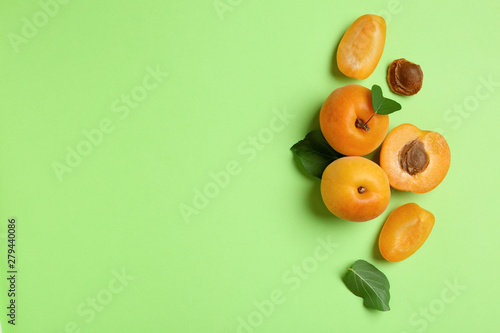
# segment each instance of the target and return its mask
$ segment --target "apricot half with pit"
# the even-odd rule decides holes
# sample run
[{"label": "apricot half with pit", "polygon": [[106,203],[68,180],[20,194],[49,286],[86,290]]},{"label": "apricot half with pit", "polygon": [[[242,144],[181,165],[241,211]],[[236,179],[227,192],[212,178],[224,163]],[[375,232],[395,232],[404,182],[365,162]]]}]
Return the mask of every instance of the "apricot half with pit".
[{"label": "apricot half with pit", "polygon": [[388,206],[391,194],[389,183],[387,176],[381,168],[374,162],[366,158],[357,156],[341,157],[334,161],[324,170],[321,181],[321,193],[323,201],[331,213],[344,220],[359,222],[367,221],[375,218],[382,214]]},{"label": "apricot half with pit", "polygon": [[387,175],[391,186],[395,189],[417,193],[425,193],[430,191],[439,185],[445,177],[448,171],[450,165],[451,157],[449,146],[443,136],[436,132],[422,130],[411,124],[402,124],[390,131],[382,145],[380,156],[380,165]]},{"label": "apricot half with pit", "polygon": [[368,88],[355,84],[351,84],[334,90],[325,101],[320,112],[320,124],[321,130],[325,138],[332,148],[342,154],[350,156],[362,156],[368,154],[376,149],[383,141],[388,131],[389,123],[389,117],[385,115],[376,114],[373,109],[372,104],[372,93]]}]

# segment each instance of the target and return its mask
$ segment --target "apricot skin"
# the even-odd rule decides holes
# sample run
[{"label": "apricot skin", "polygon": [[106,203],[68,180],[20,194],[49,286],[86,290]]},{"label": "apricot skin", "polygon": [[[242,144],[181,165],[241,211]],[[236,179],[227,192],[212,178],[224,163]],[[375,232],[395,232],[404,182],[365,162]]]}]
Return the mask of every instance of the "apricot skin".
[{"label": "apricot skin", "polygon": [[401,261],[407,258],[416,252],[424,243],[428,237],[434,225],[435,219],[433,214],[414,203],[408,203],[397,208],[391,213],[385,222],[379,237],[379,248],[382,255],[386,260],[393,262]]},{"label": "apricot skin", "polygon": [[391,193],[389,183],[386,175],[380,167],[374,162],[363,157],[343,157],[332,162],[323,172],[321,183],[321,192],[323,200],[326,206],[333,214],[342,219],[357,222],[364,222],[375,218],[384,212],[389,203]]},{"label": "apricot skin", "polygon": [[[430,191],[439,185],[445,177],[449,169],[451,161],[451,155],[449,147],[445,139],[437,132],[421,130],[412,124],[401,124],[390,131],[382,145],[380,156],[380,165],[386,173],[393,188],[404,191],[408,191],[416,193],[425,193]],[[426,165],[423,171],[413,172],[405,171],[401,158],[401,154],[404,154],[406,145],[415,142],[421,145],[427,155]]]},{"label": "apricot skin", "polygon": [[381,16],[373,15],[363,15],[353,22],[351,26],[346,31],[339,44],[337,52],[337,64],[340,71],[345,75],[352,78],[361,79],[365,79],[371,75],[375,69],[382,55],[385,44],[386,32],[386,22]]},{"label": "apricot skin", "polygon": [[[334,149],[342,154],[350,156],[362,156],[368,154],[376,149],[383,141],[387,133],[389,125],[389,116],[376,114],[375,113],[372,106],[372,95],[369,89],[357,84],[352,84],[334,90],[325,101],[320,112],[320,127],[325,138],[332,147]],[[365,122],[369,120],[368,125],[370,129],[368,132],[363,129],[356,127],[355,123],[358,118]]]}]

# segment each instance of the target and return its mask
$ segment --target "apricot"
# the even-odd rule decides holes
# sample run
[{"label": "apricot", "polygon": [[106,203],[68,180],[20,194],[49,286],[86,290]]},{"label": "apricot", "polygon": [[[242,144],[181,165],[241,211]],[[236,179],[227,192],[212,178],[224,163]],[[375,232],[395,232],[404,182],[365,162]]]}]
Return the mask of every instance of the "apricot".
[{"label": "apricot", "polygon": [[337,52],[337,64],[340,71],[345,75],[352,78],[361,79],[365,79],[371,75],[375,69],[382,55],[385,44],[386,34],[386,22],[381,16],[375,15],[363,15],[356,20],[346,31],[339,44]]},{"label": "apricot", "polygon": [[345,155],[352,156],[360,156],[368,154],[377,148],[383,141],[388,131],[389,125],[389,117],[386,115],[375,114],[372,105],[372,97],[371,90],[360,85],[352,84],[334,90],[328,97],[321,108],[320,115],[320,124],[321,130],[325,138],[333,149]]},{"label": "apricot", "polygon": [[359,222],[367,221],[375,218],[384,212],[388,205],[391,193],[387,176],[384,172],[377,164],[370,160],[363,157],[355,156],[343,157],[334,161],[324,170],[321,181],[321,194],[324,202],[329,211],[338,217],[345,220]]},{"label": "apricot", "polygon": [[435,219],[433,214],[414,203],[408,203],[397,208],[391,213],[385,222],[379,237],[379,248],[382,255],[386,260],[393,262],[401,261],[407,258],[416,252],[424,243],[428,237],[434,225]]},{"label": "apricot", "polygon": [[382,168],[388,176],[390,184],[395,189],[417,193],[425,193],[430,191],[440,184],[447,174],[450,165],[451,157],[449,146],[443,136],[436,132],[421,130],[411,124],[406,123],[398,126],[391,130],[387,137],[382,145],[380,156],[380,164]]}]

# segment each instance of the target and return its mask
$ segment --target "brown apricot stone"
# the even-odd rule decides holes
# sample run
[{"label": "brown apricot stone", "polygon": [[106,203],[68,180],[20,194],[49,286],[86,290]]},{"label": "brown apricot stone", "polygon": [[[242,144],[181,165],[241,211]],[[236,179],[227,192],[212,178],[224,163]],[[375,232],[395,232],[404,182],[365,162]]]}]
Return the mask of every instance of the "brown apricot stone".
[{"label": "brown apricot stone", "polygon": [[415,139],[404,146],[401,151],[399,155],[399,162],[402,169],[411,175],[414,175],[421,172],[425,170],[429,163],[429,158],[427,154],[423,143],[417,139]]},{"label": "brown apricot stone", "polygon": [[410,96],[415,94],[419,92],[422,86],[423,80],[423,74],[422,70],[420,66],[405,59],[401,58],[393,61],[389,67],[387,79],[390,87],[392,91],[398,94]]},{"label": "brown apricot stone", "polygon": [[449,146],[443,136],[436,132],[420,130],[415,126],[411,124],[402,124],[390,131],[382,145],[380,156],[380,165],[387,175],[391,186],[395,189],[417,193],[424,193],[430,191],[440,184],[447,174],[450,165],[451,157]]}]

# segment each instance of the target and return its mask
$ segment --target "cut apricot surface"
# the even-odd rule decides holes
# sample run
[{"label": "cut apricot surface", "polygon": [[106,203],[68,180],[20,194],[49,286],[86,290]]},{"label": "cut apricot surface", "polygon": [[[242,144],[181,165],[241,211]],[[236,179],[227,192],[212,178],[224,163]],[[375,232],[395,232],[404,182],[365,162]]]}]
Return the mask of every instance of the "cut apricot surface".
[{"label": "cut apricot surface", "polygon": [[414,203],[408,203],[397,208],[391,213],[385,222],[379,237],[379,248],[382,255],[387,261],[396,262],[406,259],[417,251],[424,243],[428,237],[434,225],[435,219],[433,214]]},{"label": "cut apricot surface", "polygon": [[377,164],[370,160],[363,157],[355,156],[343,157],[334,161],[324,170],[321,181],[321,195],[326,206],[333,214],[342,219],[350,221],[361,222],[370,220],[375,218],[384,212],[388,205],[391,195],[389,183],[386,175],[382,169]]},{"label": "cut apricot surface", "polygon": [[[325,138],[332,147],[334,149],[342,154],[350,156],[362,156],[368,154],[377,148],[383,141],[388,131],[389,123],[389,117],[386,115],[375,114],[372,105],[372,94],[369,89],[357,84],[352,84],[334,90],[325,101],[320,112],[320,124],[321,130]],[[358,119],[367,124],[369,130],[361,128],[357,125]]]},{"label": "cut apricot surface", "polygon": [[375,15],[363,15],[356,20],[347,30],[344,35],[339,44],[337,52],[337,64],[340,71],[345,75],[352,78],[360,79],[364,79],[370,76],[375,69],[382,55],[385,44],[386,34],[386,22],[381,16]]},{"label": "cut apricot surface", "polygon": [[387,175],[391,186],[395,189],[417,193],[422,193],[429,192],[441,183],[445,177],[449,169],[451,158],[449,146],[443,136],[436,132],[422,130],[411,124],[402,124],[390,131],[382,145],[380,156],[380,165]]}]

